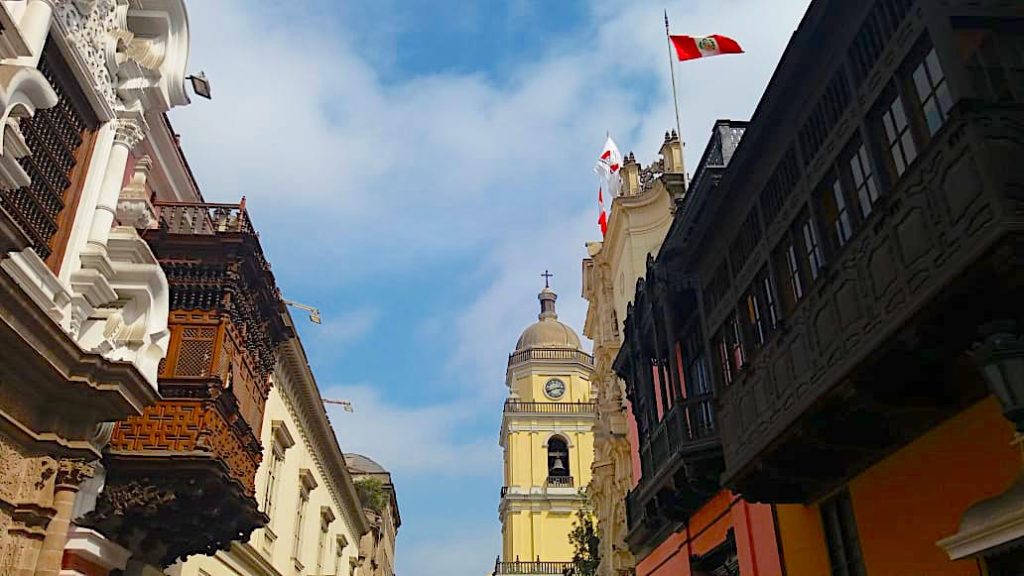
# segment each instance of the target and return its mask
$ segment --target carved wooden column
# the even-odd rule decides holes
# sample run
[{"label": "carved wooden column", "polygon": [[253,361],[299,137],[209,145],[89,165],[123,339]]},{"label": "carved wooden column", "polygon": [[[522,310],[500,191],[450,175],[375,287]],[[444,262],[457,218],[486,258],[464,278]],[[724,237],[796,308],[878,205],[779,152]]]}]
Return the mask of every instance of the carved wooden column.
[{"label": "carved wooden column", "polygon": [[53,499],[53,507],[56,513],[49,523],[36,566],[35,576],[57,576],[61,570],[61,565],[68,533],[71,522],[75,499],[80,483],[93,474],[93,467],[81,461],[64,460],[60,462],[57,473]]}]

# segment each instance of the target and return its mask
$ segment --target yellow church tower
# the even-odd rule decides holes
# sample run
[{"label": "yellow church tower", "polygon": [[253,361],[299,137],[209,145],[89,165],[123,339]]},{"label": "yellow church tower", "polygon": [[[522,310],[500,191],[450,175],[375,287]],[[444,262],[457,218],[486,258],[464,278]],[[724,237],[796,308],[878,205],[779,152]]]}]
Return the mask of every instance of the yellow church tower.
[{"label": "yellow church tower", "polygon": [[539,320],[525,329],[508,361],[506,382],[509,392],[504,406],[500,437],[504,460],[504,480],[499,511],[502,528],[502,556],[496,563],[494,574],[537,575],[562,574],[574,555],[568,538],[578,511],[585,503],[580,491],[590,483],[593,458],[593,431],[595,412],[591,388],[593,357],[584,351],[577,333],[558,319],[555,307],[557,296],[548,285],[549,274],[545,273],[545,287],[538,296],[540,307]]}]

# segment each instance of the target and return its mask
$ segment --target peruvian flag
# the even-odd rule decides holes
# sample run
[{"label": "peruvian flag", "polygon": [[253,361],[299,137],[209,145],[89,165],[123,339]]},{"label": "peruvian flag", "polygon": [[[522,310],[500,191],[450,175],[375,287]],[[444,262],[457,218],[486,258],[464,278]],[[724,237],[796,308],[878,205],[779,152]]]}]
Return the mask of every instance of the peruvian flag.
[{"label": "peruvian flag", "polygon": [[599,191],[598,200],[600,212],[598,222],[603,237],[606,234],[608,225],[608,220],[603,198],[603,193],[602,188],[599,187]]},{"label": "peruvian flag", "polygon": [[679,60],[683,61],[725,54],[733,54],[744,53],[738,42],[731,38],[720,35],[714,35],[699,37],[680,35],[671,35],[670,39],[676,51]]}]

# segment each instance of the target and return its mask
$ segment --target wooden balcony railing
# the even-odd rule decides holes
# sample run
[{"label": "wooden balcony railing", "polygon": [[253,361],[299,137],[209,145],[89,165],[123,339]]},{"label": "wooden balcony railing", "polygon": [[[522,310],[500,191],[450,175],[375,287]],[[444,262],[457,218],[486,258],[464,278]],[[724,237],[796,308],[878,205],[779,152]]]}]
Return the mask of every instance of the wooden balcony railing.
[{"label": "wooden balcony railing", "polygon": [[255,232],[245,208],[245,199],[239,204],[196,203],[178,202],[164,202],[158,201],[154,203],[159,213],[159,220],[170,234],[188,234],[211,235],[219,233],[243,233],[254,234]]},{"label": "wooden balcony railing", "polygon": [[559,576],[572,573],[574,567],[571,562],[551,562],[539,561],[496,561],[493,576],[510,575],[520,575],[524,576],[535,575],[554,575]]},{"label": "wooden balcony railing", "polygon": [[570,488],[574,487],[574,478],[571,476],[548,476],[546,483],[548,488]]},{"label": "wooden balcony railing", "polygon": [[229,475],[244,487],[244,493],[250,496],[254,494],[255,473],[261,459],[259,443],[247,427],[230,424],[214,400],[161,400],[158,404],[146,408],[142,414],[117,423],[110,442],[110,450],[117,454],[140,456],[172,456],[178,458],[214,459],[223,463]]},{"label": "wooden balcony railing", "polygon": [[523,413],[546,414],[567,415],[592,414],[596,414],[596,404],[592,402],[525,402],[510,400],[506,400],[504,407],[504,413]]}]

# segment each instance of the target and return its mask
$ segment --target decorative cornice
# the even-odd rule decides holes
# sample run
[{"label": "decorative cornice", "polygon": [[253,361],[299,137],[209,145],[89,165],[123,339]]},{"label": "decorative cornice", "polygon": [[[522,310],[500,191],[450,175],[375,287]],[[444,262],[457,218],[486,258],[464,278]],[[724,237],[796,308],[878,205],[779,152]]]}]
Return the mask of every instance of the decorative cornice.
[{"label": "decorative cornice", "polygon": [[[361,536],[369,532],[370,527],[364,514],[342,452],[330,423],[314,377],[298,337],[286,340],[278,349],[278,363],[284,377],[274,379],[291,417],[297,422],[300,436],[309,448],[316,467],[335,503],[343,513],[357,535]],[[289,314],[285,321],[290,328],[295,326]]]}]

